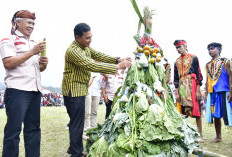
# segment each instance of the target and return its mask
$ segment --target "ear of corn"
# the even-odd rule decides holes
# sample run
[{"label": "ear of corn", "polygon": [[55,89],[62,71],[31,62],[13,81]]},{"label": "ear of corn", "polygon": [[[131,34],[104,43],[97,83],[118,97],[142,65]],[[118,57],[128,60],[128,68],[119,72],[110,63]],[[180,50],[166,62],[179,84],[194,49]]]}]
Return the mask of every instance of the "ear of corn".
[{"label": "ear of corn", "polygon": [[[45,49],[42,53],[41,51],[41,56],[46,56],[46,46]],[[46,41],[46,39],[45,37],[43,41],[47,42]]]}]

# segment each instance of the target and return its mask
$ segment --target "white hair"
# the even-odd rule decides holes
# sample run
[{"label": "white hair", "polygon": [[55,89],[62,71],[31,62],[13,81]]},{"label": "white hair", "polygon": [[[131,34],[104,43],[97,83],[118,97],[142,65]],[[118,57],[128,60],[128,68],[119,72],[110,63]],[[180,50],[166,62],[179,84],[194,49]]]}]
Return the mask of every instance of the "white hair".
[{"label": "white hair", "polygon": [[21,21],[20,22],[24,20],[24,18],[16,18],[14,22],[16,30],[17,28],[17,21]]}]

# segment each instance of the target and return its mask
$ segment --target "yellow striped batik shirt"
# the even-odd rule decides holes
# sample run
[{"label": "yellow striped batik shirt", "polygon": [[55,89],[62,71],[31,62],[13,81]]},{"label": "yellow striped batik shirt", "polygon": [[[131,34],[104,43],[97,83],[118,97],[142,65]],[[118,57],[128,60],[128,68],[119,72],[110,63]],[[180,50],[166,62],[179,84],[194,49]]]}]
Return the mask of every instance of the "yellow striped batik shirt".
[{"label": "yellow striped batik shirt", "polygon": [[[73,42],[69,47],[66,52],[65,57],[65,66],[63,75],[62,86],[62,92],[64,96],[74,97],[83,96],[87,95],[88,91],[88,84],[91,74],[91,72],[96,72],[110,74],[115,74],[116,70],[116,62],[117,58],[115,57],[111,57],[102,53],[98,52],[93,49],[89,47],[82,47],[77,41],[73,41]],[[96,63],[91,59],[93,59],[102,63]]]}]

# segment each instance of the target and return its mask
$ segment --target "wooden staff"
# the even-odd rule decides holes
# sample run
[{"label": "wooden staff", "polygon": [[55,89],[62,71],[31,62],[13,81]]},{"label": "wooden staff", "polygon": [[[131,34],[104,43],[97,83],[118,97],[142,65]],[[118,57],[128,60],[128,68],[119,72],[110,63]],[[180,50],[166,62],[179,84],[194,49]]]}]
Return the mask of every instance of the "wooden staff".
[{"label": "wooden staff", "polygon": [[227,157],[223,155],[222,155],[212,152],[204,150],[197,148],[195,148],[193,152],[193,154],[198,155],[200,157]]}]

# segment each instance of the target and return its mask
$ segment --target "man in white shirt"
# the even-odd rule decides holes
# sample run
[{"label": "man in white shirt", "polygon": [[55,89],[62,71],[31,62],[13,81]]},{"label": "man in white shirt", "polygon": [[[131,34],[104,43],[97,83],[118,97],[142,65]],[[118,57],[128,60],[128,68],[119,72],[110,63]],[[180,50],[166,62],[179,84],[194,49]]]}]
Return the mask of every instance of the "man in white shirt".
[{"label": "man in white shirt", "polygon": [[118,88],[123,85],[125,78],[124,70],[120,71],[122,72],[117,72],[117,70],[115,75],[108,75],[108,77],[103,80],[102,85],[102,92],[103,96],[106,106],[106,114],[105,118],[107,119],[110,114],[111,110],[111,106],[113,101],[113,99]]},{"label": "man in white shirt", "polygon": [[40,57],[39,53],[43,52],[45,49],[45,42],[41,42],[37,44],[30,38],[32,32],[33,32],[35,21],[35,14],[30,12],[26,10],[21,10],[16,13],[13,18],[13,21],[16,26],[9,38],[5,38],[1,40],[0,45],[0,52],[2,59],[6,72],[5,80],[6,88],[4,98],[6,108],[7,120],[4,131],[4,138],[2,156],[7,157],[19,156],[19,143],[20,141],[19,136],[21,132],[22,127],[22,123],[24,123],[24,130],[25,156],[40,157],[40,142],[41,138],[40,123],[40,109],[41,95],[40,72],[45,71],[48,61],[47,57]]},{"label": "man in white shirt", "polygon": [[85,98],[85,116],[84,131],[86,131],[88,129],[96,127],[97,123],[97,113],[98,105],[100,100],[101,92],[101,88],[103,77],[100,73],[91,73],[91,78],[89,82],[88,93],[88,94]]}]

